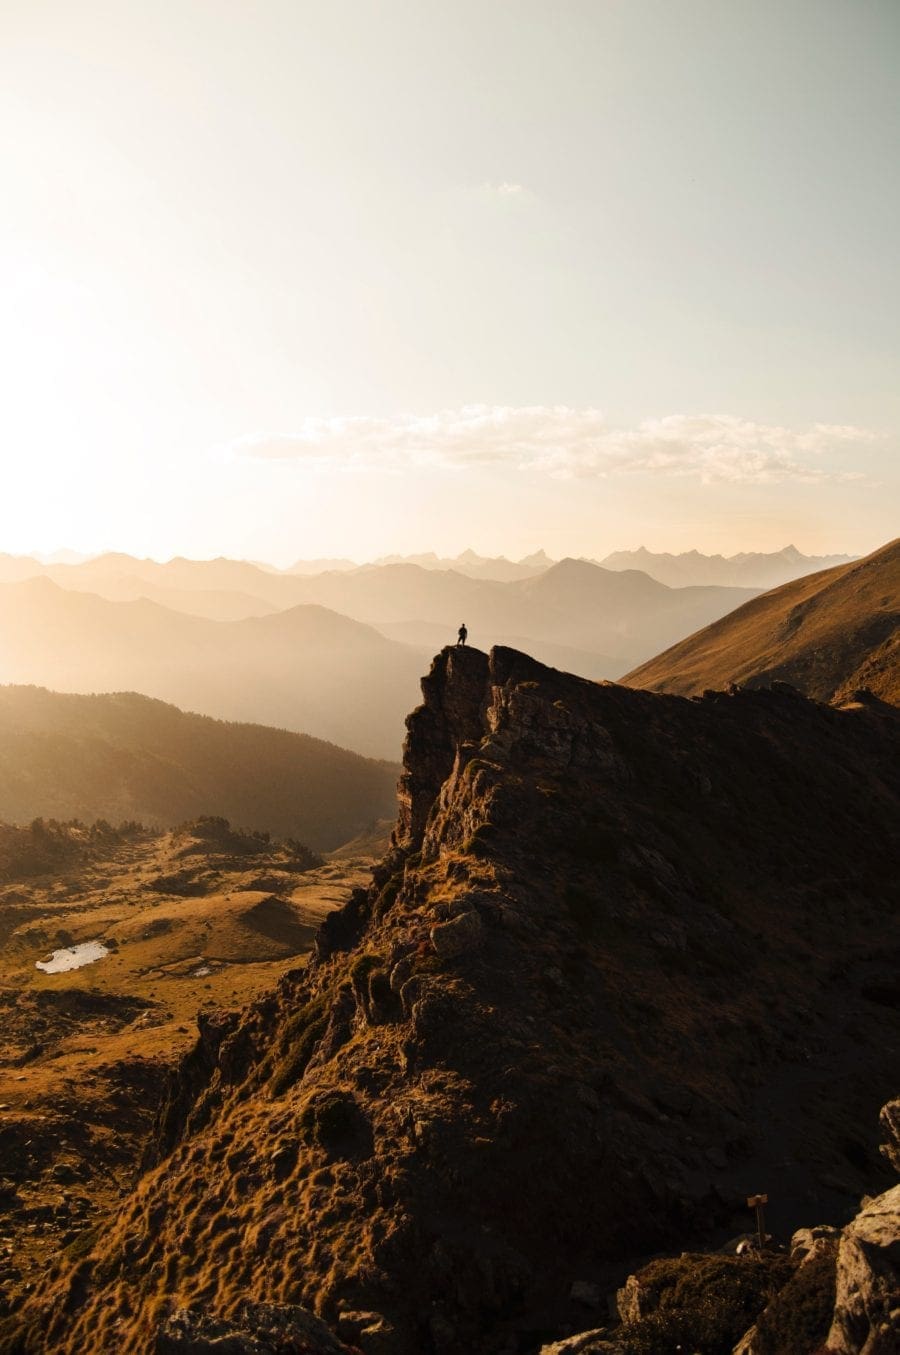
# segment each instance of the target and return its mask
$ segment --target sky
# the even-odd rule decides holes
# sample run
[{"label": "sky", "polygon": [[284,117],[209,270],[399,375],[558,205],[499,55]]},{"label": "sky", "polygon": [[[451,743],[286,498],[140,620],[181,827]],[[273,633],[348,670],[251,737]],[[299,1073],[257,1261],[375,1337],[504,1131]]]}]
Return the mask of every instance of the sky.
[{"label": "sky", "polygon": [[4,493],[0,497],[0,551],[119,550],[153,557],[235,555],[273,561],[423,551],[597,556],[642,544],[657,550],[773,550],[791,542],[807,552],[866,552],[898,534],[900,484],[900,7],[895,0],[220,0],[0,0],[0,336]]}]

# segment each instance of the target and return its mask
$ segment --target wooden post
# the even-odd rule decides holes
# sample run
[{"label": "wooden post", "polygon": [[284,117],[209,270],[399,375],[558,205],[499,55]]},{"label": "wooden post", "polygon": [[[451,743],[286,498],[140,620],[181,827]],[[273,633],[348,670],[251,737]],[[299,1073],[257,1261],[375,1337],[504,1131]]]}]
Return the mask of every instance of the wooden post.
[{"label": "wooden post", "polygon": [[763,1249],[765,1242],[764,1213],[764,1207],[768,1202],[768,1198],[767,1194],[760,1194],[747,1197],[747,1202],[748,1208],[754,1208],[756,1213],[756,1218],[759,1249]]}]

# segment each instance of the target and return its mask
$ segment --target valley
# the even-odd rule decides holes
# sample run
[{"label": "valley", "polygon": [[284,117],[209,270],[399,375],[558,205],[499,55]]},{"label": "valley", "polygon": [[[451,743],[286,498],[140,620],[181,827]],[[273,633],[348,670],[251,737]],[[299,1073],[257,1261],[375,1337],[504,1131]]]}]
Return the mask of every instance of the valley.
[{"label": "valley", "polygon": [[[198,1029],[214,1025],[221,1010],[242,1007],[271,989],[286,972],[304,965],[320,922],[355,886],[367,883],[373,842],[345,850],[331,863],[301,849],[230,829],[223,820],[204,819],[169,832],[70,825],[17,830],[0,827],[0,1112],[2,1240],[0,1271],[4,1312],[16,1306],[63,1248],[80,1248],[133,1184],[160,1099],[174,1065],[193,1047]],[[36,967],[52,953],[64,959],[95,941],[102,957],[81,967],[50,973]]]}]

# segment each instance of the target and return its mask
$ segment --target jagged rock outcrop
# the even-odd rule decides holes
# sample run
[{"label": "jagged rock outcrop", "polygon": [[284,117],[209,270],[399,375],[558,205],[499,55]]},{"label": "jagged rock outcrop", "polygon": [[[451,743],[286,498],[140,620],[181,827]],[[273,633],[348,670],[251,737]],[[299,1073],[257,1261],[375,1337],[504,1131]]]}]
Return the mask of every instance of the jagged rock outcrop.
[{"label": "jagged rock outcrop", "polygon": [[837,1255],[835,1311],[826,1345],[838,1355],[891,1355],[900,1349],[900,1189],[900,1185],[865,1204],[849,1226],[843,1230]]},{"label": "jagged rock outcrop", "polygon": [[76,1267],[63,1259],[8,1333],[8,1350],[54,1352],[150,1355],[161,1296],[229,1321],[243,1302],[304,1305],[336,1331],[348,1312],[367,1315],[355,1340],[366,1355],[382,1355],[388,1331],[394,1355],[500,1351],[557,1321],[584,1320],[569,1298],[573,1277],[597,1284],[612,1264],[721,1229],[746,1227],[745,1194],[768,1189],[771,1227],[849,1219],[853,1197],[887,1181],[868,1128],[899,1081],[900,1012],[887,1002],[900,949],[896,863],[900,849],[900,719],[880,704],[835,711],[786,692],[744,692],[693,701],[578,680],[508,650],[451,650],[439,655],[423,685],[424,704],[410,717],[395,841],[367,894],[357,893],[321,932],[315,961],[243,1014],[210,1021],[161,1114],[153,1167]]}]

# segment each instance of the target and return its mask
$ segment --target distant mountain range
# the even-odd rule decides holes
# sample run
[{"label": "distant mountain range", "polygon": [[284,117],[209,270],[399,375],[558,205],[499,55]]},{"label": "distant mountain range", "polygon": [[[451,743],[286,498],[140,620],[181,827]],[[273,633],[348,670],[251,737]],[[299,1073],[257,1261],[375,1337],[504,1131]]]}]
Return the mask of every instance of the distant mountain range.
[{"label": "distant mountain range", "polygon": [[[163,563],[115,553],[66,564],[0,555],[0,682],[37,684],[77,692],[134,690],[216,718],[277,725],[326,739],[369,756],[398,756],[406,711],[417,701],[419,672],[434,652],[455,639],[458,626],[465,620],[472,645],[484,648],[499,644],[524,650],[546,663],[594,680],[615,679],[751,600],[755,589],[706,583],[674,588],[643,570],[621,568],[625,556],[613,557],[616,569],[578,558],[551,562],[542,551],[515,563],[466,551],[452,562],[433,555],[309,573],[280,571],[246,561],[173,559]],[[779,569],[799,569],[811,561],[790,550],[778,553]],[[777,557],[746,556],[718,563],[746,570]],[[716,564],[695,554],[665,559]]]},{"label": "distant mountain range", "polygon": [[636,571],[615,574],[588,561],[564,560],[528,577],[504,582],[470,577],[451,570],[433,570],[414,564],[386,564],[351,572],[331,573],[293,580],[298,600],[320,604],[434,652],[437,627],[443,627],[443,644],[454,638],[458,626],[464,619],[469,629],[471,642],[481,647],[496,643],[517,643],[533,650],[541,645],[563,647],[570,652],[563,661],[587,654],[591,677],[617,677],[628,664],[630,655],[647,654],[676,638],[732,609],[750,596],[749,590],[709,588],[673,590]]},{"label": "distant mountain range", "polygon": [[[403,652],[410,673],[454,635],[464,619],[476,645],[502,643],[525,648],[545,661],[593,678],[616,678],[622,671],[748,600],[749,590],[713,587],[671,589],[638,571],[610,571],[588,561],[566,560],[546,566],[546,556],[529,557],[526,576],[501,580],[413,563],[387,563],[309,575],[275,572],[245,561],[172,559],[164,564],[117,553],[73,564],[46,565],[20,557],[0,556],[0,581],[38,590],[27,596],[44,599],[30,620],[20,617],[18,640],[6,643],[6,660],[0,659],[0,680],[97,687],[132,686],[187,707],[223,717],[283,722],[346,743],[346,721],[297,726],[297,702],[274,709],[268,700],[249,706],[226,677],[228,706],[213,698],[198,673],[229,649],[225,634],[186,623],[204,620],[235,625],[257,621],[256,636],[293,635],[297,647],[286,671],[309,666],[308,643],[296,630],[298,623],[277,620],[299,606],[325,608],[379,632],[379,638],[394,642],[397,662]],[[110,622],[101,626],[106,640],[93,639],[75,678],[62,682],[53,645],[53,665],[35,668],[14,656],[49,639],[50,632],[27,639],[28,629],[49,605],[51,583],[60,591],[143,607],[144,611],[109,613]],[[168,620],[166,645],[152,644],[147,664],[130,662],[142,649],[141,629],[162,627],[162,612],[183,614],[181,623]],[[104,680],[104,644],[111,644],[124,624],[132,636],[115,666],[122,679]],[[176,654],[183,645],[200,650],[190,663],[195,675],[172,685]],[[349,740],[360,751],[383,754],[400,746],[388,746]],[[413,688],[407,682],[396,702],[396,729]],[[74,617],[79,605],[96,620],[97,608],[73,601],[69,610]],[[71,669],[77,645],[73,635],[64,659]],[[146,685],[162,665],[167,681]],[[279,681],[272,669],[262,674],[263,686]],[[47,620],[68,630],[62,615]],[[424,651],[411,661],[407,646]],[[63,598],[57,596],[54,607],[67,611]],[[329,697],[337,701],[340,678]]]},{"label": "distant mountain range", "polygon": [[900,538],[862,559],[785,584],[756,598],[629,673],[623,680],[630,685],[686,695],[734,683],[763,686],[775,679],[786,680],[809,695],[824,701],[847,698],[856,688],[867,687],[883,700],[900,705]]},{"label": "distant mountain range", "polygon": [[71,692],[130,690],[167,700],[184,709],[225,719],[258,722],[312,734],[373,757],[397,756],[406,712],[417,700],[422,654],[350,619],[313,605],[235,621],[216,621],[177,612],[151,601],[111,602],[95,595],[66,591],[44,577],[0,586],[0,682],[33,683]]},{"label": "distant mountain range", "polygon": [[[558,562],[541,549],[515,562],[503,556],[489,557],[468,549],[456,556],[446,557],[430,552],[409,555],[391,554],[362,565],[346,557],[300,559],[284,571],[264,562],[219,559],[198,561],[175,558],[164,563],[111,553],[88,557],[66,549],[49,555],[21,556],[0,555],[0,581],[11,581],[45,573],[63,586],[101,592],[100,584],[119,587],[118,600],[144,595],[148,585],[160,589],[236,591],[247,599],[265,600],[273,607],[290,606],[291,588],[271,580],[376,570],[385,565],[414,565],[430,571],[451,571],[472,578],[504,583],[536,576]],[[774,553],[744,552],[729,557],[703,554],[695,550],[674,554],[652,552],[643,547],[630,551],[618,551],[590,562],[615,571],[637,569],[672,587],[707,585],[766,589],[816,571],[851,561],[849,555],[805,556],[791,544]],[[56,570],[57,565],[85,568]],[[134,590],[143,583],[144,594]]]},{"label": "distant mountain range", "polygon": [[411,556],[390,555],[379,558],[374,563],[374,567],[397,564],[414,564],[426,569],[439,570],[451,570],[475,578],[504,582],[531,577],[556,563],[542,549],[518,561],[511,561],[504,557],[482,557],[469,548],[455,557],[440,557],[432,552]]},{"label": "distant mountain range", "polygon": [[703,584],[767,589],[814,572],[850,562],[853,557],[847,555],[805,556],[791,544],[774,553],[746,552],[727,557],[720,555],[704,555],[694,550],[678,554],[655,553],[641,547],[633,551],[616,551],[599,562],[603,567],[614,570],[637,569],[672,587],[683,587]]}]

